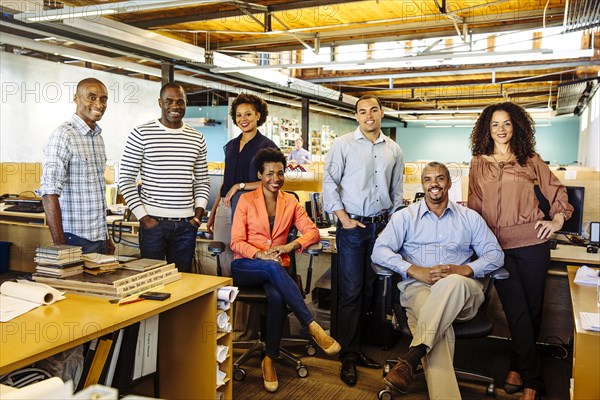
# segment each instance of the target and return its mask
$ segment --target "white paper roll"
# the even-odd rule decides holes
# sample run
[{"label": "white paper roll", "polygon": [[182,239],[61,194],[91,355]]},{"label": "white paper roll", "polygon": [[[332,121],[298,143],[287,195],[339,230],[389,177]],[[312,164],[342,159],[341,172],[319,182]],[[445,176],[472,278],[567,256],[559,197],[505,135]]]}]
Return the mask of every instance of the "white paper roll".
[{"label": "white paper roll", "polygon": [[222,300],[230,302],[233,302],[237,296],[239,290],[237,287],[231,286],[227,286],[219,289],[218,290],[217,296],[218,300]]},{"label": "white paper roll", "polygon": [[52,291],[45,288],[33,285],[23,284],[7,281],[0,286],[0,292],[4,295],[13,297],[45,305],[52,304],[55,300],[55,296]]},{"label": "white paper roll", "polygon": [[222,363],[227,357],[229,347],[227,346],[221,345],[217,345],[216,352],[216,356],[217,362]]},{"label": "white paper roll", "polygon": [[219,312],[217,315],[217,326],[220,331],[224,331],[226,328],[229,322],[229,316],[227,313],[223,312]]}]

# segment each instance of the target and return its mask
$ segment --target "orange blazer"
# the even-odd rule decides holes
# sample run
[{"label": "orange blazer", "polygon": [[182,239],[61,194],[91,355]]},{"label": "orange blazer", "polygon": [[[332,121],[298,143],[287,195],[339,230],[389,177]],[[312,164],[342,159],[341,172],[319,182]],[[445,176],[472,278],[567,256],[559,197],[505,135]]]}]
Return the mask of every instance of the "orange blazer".
[{"label": "orange blazer", "polygon": [[[299,252],[320,240],[320,233],[305,211],[293,195],[282,191],[278,193],[274,225],[271,233],[262,186],[255,190],[242,195],[238,202],[232,224],[231,248],[234,253],[234,258],[253,258],[258,251],[265,251],[277,245],[283,245],[287,243],[289,229],[294,225],[302,235],[296,239],[302,246]],[[282,256],[282,265],[290,266],[289,254]]]}]

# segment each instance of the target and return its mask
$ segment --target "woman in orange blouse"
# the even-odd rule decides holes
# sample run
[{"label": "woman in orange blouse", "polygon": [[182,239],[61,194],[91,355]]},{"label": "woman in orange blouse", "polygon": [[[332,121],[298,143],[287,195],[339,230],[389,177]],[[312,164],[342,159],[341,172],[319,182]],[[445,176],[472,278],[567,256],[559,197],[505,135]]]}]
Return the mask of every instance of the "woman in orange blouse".
[{"label": "woman in orange blouse", "polygon": [[[285,269],[290,262],[288,253],[295,250],[300,252],[308,246],[319,241],[320,237],[318,230],[293,195],[280,191],[285,181],[284,173],[286,165],[286,156],[279,149],[266,148],[256,154],[255,163],[261,185],[255,190],[240,197],[233,220],[231,248],[234,253],[234,260],[231,265],[233,279],[238,284],[246,286],[262,286],[268,298],[266,348],[266,355],[262,363],[264,386],[267,391],[272,392],[277,391],[278,383],[274,363],[279,354],[279,347],[286,315],[286,304],[290,307],[303,326],[307,327],[309,332],[317,344],[330,356],[340,351],[340,345],[320,327],[308,309],[297,285]],[[302,235],[287,244],[288,232],[293,224]]]},{"label": "woman in orange blouse", "polygon": [[[548,239],[571,216],[573,208],[568,202],[566,189],[534,150],[535,144],[533,120],[523,108],[511,102],[506,102],[489,106],[483,110],[471,134],[471,146],[473,157],[470,164],[468,206],[481,214],[497,237],[505,253],[505,267],[511,275],[507,280],[496,281],[496,288],[509,324],[513,349],[510,369],[504,386],[507,393],[514,393],[524,389],[522,399],[538,399],[543,390],[542,367],[535,345],[540,330],[546,277],[550,262],[550,250]],[[534,187],[536,181],[551,206],[550,213],[553,221],[543,221],[544,213],[539,209]]]}]

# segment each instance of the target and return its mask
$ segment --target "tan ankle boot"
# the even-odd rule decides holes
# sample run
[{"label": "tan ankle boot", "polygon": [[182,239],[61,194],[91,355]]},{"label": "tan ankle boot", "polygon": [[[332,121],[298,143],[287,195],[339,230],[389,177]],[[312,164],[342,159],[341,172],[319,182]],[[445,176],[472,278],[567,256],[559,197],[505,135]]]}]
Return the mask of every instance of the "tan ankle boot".
[{"label": "tan ankle boot", "polygon": [[328,355],[335,355],[340,351],[341,347],[339,343],[328,334],[324,331],[320,325],[313,320],[308,326],[309,332],[318,346],[322,348],[324,352]]}]

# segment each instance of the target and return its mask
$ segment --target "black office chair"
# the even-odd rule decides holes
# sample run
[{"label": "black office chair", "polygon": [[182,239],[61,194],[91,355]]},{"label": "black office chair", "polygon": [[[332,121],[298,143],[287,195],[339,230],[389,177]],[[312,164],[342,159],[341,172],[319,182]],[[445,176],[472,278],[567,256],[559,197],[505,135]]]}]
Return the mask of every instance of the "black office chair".
[{"label": "black office chair", "polygon": [[[264,290],[258,286],[243,286],[233,283],[240,289],[235,301],[261,307],[259,339],[251,341],[238,341],[233,345],[250,346],[234,363],[233,378],[238,381],[244,380],[246,372],[242,365],[250,358],[256,355],[263,357],[266,351],[266,311],[267,299]],[[304,346],[305,354],[311,356],[316,355],[316,349],[310,339],[294,338],[281,338],[280,356],[294,365],[299,377],[303,378],[308,376],[308,369],[298,357],[283,347],[283,345],[298,346]],[[314,257],[322,252],[322,243],[315,243],[303,251],[310,256],[305,287],[304,290],[297,275],[295,254],[290,254],[290,267],[286,270],[298,284],[303,297],[310,292]],[[209,252],[216,257],[217,267],[217,275],[222,276],[222,269],[219,255],[225,250],[225,244],[221,242],[211,242],[208,246]],[[292,226],[288,235],[288,242],[293,241],[297,236],[297,230]],[[297,193],[289,192],[294,195],[298,199]]]},{"label": "black office chair", "polygon": [[[454,321],[453,327],[456,339],[473,339],[486,337],[493,332],[493,324],[486,312],[490,301],[494,280],[508,279],[509,273],[503,267],[489,274],[485,280],[483,290],[485,298],[475,317],[468,321]],[[384,321],[388,319],[388,309],[386,309],[386,300],[388,296],[388,290],[392,290],[391,307],[397,321],[399,330],[407,336],[411,336],[406,313],[399,300],[400,293],[396,284],[401,280],[400,276],[392,271],[376,264],[371,264],[379,279],[383,281],[380,308],[377,312]],[[486,396],[496,396],[494,379],[481,373],[455,368],[456,379],[483,383],[487,385],[486,390]],[[378,393],[378,400],[392,400],[392,391],[387,388]],[[386,360],[383,372],[384,378],[397,362],[397,360]],[[418,369],[417,374],[422,375],[422,370]]]}]

